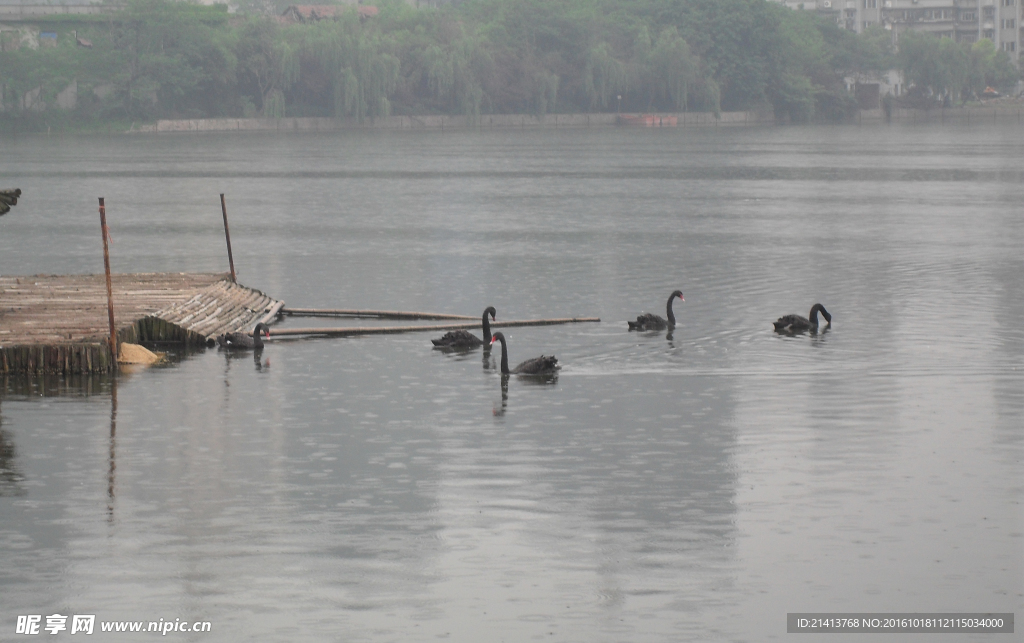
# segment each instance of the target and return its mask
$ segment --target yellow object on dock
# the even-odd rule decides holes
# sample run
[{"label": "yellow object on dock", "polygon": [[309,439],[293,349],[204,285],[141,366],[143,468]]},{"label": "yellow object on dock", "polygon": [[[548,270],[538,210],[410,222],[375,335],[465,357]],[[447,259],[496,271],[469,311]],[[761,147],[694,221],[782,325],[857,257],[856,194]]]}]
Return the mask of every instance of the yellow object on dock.
[{"label": "yellow object on dock", "polygon": [[144,365],[153,364],[162,361],[166,356],[161,353],[155,353],[138,344],[123,343],[118,346],[118,364]]}]

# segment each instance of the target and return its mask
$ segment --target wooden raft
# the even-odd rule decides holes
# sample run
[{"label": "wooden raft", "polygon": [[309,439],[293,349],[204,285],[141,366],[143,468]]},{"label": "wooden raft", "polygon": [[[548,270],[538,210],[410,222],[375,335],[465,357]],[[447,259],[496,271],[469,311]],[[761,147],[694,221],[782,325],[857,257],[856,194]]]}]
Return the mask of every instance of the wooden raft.
[{"label": "wooden raft", "polygon": [[[105,340],[109,336],[105,279],[103,275],[37,276],[0,277],[0,373],[82,373],[111,371],[115,367]],[[120,342],[169,342],[197,345],[205,344],[217,334],[234,331],[247,331],[259,321],[273,318],[284,304],[260,292],[231,282],[225,274],[141,273],[112,275],[115,325]]]}]

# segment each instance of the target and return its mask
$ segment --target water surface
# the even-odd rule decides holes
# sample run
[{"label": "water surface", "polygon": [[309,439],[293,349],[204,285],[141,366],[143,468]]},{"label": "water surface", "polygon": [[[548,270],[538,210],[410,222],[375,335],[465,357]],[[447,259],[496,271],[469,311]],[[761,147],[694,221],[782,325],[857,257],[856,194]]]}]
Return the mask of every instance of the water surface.
[{"label": "water surface", "polygon": [[[34,136],[0,139],[0,181],[24,189],[23,201],[0,221],[0,272],[11,274],[99,272],[103,268],[95,197],[106,197],[115,272],[227,270],[218,194],[226,193],[239,280],[296,306],[423,310],[477,315],[492,304],[500,319],[599,315],[601,324],[506,329],[512,361],[554,352],[564,367],[553,382],[511,379],[503,389],[494,353],[443,354],[423,334],[273,342],[259,358],[208,351],[120,377],[5,381],[0,406],[0,629],[10,636],[18,614],[96,614],[98,621],[210,620],[212,634],[167,634],[182,640],[381,641],[586,641],[765,640],[785,638],[787,611],[1023,612],[1024,562],[1021,461],[1024,418],[1024,225],[1022,219],[1024,136],[1017,126],[931,126],[642,130],[595,129],[458,132],[345,132],[311,135]],[[771,320],[821,301],[835,317],[831,329],[789,338],[772,333]],[[676,287],[684,292],[674,333],[628,333],[625,321],[644,311],[659,312]],[[286,326],[325,325],[323,320],[288,319]]]}]

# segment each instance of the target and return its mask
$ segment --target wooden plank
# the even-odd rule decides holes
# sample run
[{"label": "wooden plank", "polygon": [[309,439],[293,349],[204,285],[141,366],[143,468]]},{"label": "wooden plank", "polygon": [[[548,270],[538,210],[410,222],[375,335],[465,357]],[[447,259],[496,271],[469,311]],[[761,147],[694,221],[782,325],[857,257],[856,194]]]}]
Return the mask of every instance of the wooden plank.
[{"label": "wooden plank", "polygon": [[[431,332],[463,329],[468,330],[483,327],[479,321],[475,323],[409,326],[355,327],[321,328],[275,328],[272,333],[272,337],[301,336],[344,336],[386,334],[413,332]],[[550,325],[590,322],[600,322],[600,318],[594,317],[584,317],[580,318],[562,318],[527,320],[491,322],[491,328]]]}]

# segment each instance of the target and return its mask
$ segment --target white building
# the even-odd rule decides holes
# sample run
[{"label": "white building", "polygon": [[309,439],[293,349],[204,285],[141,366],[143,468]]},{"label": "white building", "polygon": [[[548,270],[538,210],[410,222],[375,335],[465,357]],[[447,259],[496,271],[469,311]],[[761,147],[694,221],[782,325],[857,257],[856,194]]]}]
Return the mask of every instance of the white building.
[{"label": "white building", "polygon": [[845,28],[859,33],[869,26],[880,26],[894,32],[894,39],[898,44],[899,34],[907,30],[921,31],[951,38],[958,42],[974,42],[983,38],[991,39],[997,47],[1009,53],[1013,60],[1019,61],[1020,57],[1024,12],[1024,0],[780,0],[782,4],[794,9],[812,10],[836,22]]}]

